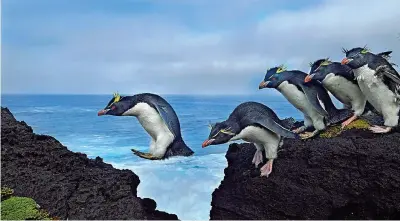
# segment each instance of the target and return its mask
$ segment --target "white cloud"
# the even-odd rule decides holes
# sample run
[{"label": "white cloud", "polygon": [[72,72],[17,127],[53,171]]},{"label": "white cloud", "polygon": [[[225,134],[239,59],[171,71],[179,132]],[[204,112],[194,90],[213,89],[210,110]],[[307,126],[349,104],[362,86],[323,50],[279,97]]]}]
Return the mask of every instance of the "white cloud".
[{"label": "white cloud", "polygon": [[[202,1],[194,1],[190,4],[196,4],[197,19],[204,19],[203,24],[209,22],[211,27],[218,27],[230,20],[239,24],[236,28],[216,29],[200,32],[174,17],[169,17],[163,14],[134,16],[127,14],[122,15],[93,13],[89,14],[76,14],[51,18],[35,17],[26,21],[6,22],[6,25],[14,24],[13,29],[25,33],[25,37],[33,42],[55,42],[49,45],[37,44],[20,46],[16,45],[3,45],[3,92],[36,93],[108,93],[117,90],[123,93],[152,92],[156,93],[225,94],[255,92],[258,85],[254,84],[255,79],[262,79],[265,68],[282,63],[287,64],[290,69],[299,69],[308,72],[308,62],[328,55],[333,59],[340,59],[343,55],[340,47],[355,47],[367,44],[374,51],[393,50],[393,61],[398,64],[400,44],[397,34],[400,30],[396,25],[400,22],[400,11],[396,0],[369,1],[335,1],[331,0],[298,10],[275,10],[263,20],[241,24],[234,16],[248,16],[258,7],[266,7],[273,3],[254,0],[251,5],[244,1],[235,1],[230,5],[226,2],[213,4]],[[175,1],[170,4],[189,4]]]}]

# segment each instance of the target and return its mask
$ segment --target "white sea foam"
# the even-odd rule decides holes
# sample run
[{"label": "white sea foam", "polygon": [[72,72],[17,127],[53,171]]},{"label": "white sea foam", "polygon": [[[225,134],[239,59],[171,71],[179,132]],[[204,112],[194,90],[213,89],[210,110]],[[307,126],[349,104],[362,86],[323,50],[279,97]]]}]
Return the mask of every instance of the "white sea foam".
[{"label": "white sea foam", "polygon": [[212,154],[208,155],[187,157],[176,157],[161,161],[157,161],[141,160],[133,162],[107,162],[120,169],[130,169],[140,177],[140,184],[138,188],[138,196],[152,198],[157,202],[157,209],[171,213],[177,214],[179,219],[184,220],[209,220],[209,214],[211,207],[211,194],[219,185],[224,175],[224,170],[227,164],[224,154]]}]

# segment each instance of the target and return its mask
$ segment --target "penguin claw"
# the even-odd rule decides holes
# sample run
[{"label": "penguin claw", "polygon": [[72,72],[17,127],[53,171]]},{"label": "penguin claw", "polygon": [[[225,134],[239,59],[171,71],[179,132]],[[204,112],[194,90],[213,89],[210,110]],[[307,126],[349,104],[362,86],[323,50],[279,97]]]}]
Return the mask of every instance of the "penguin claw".
[{"label": "penguin claw", "polygon": [[152,160],[160,160],[161,158],[154,156],[150,153],[146,153],[133,149],[130,150],[136,155],[142,158]]},{"label": "penguin claw", "polygon": [[266,176],[268,178],[269,175],[271,174],[273,165],[273,159],[271,159],[260,169],[261,175],[260,173],[261,178],[262,176]]}]

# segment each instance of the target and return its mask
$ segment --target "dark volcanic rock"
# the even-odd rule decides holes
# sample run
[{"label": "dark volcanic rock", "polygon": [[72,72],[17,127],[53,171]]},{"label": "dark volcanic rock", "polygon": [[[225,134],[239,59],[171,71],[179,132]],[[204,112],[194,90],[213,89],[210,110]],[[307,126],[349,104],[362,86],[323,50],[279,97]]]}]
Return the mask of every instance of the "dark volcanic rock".
[{"label": "dark volcanic rock", "polygon": [[119,170],[114,168],[109,164],[104,163],[100,157],[93,160],[87,158],[85,154],[71,152],[53,137],[34,134],[31,128],[24,122],[17,122],[7,108],[1,108],[1,176],[2,186],[7,186],[15,190],[15,195],[31,197],[44,209],[52,215],[64,219],[82,220],[87,219],[170,219],[177,219],[178,216],[155,210],[157,204],[151,199],[142,199],[137,196],[137,188],[140,182],[138,176],[129,170]]},{"label": "dark volcanic rock", "polygon": [[274,161],[274,167],[270,178],[259,177],[259,169],[255,169],[251,162],[256,149],[252,144],[231,144],[226,155],[228,166],[225,170],[225,177],[218,189],[213,192],[212,202],[211,219],[258,219],[400,219],[400,133],[396,132],[388,135],[376,135],[366,131],[352,129],[344,132],[339,137],[328,139],[319,138],[307,141],[295,140],[287,140],[278,153],[278,159]]}]

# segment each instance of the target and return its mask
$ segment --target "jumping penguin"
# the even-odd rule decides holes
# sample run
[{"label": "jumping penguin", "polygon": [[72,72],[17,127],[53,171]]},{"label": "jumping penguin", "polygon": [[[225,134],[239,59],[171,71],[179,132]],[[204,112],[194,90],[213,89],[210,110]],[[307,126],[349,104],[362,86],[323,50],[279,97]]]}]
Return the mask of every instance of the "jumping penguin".
[{"label": "jumping penguin", "polygon": [[149,93],[144,93],[131,96],[122,96],[115,92],[113,97],[104,109],[98,112],[98,116],[106,115],[123,116],[135,116],[146,131],[152,138],[149,153],[145,153],[132,149],[133,153],[138,156],[146,159],[155,160],[165,159],[174,156],[190,156],[194,153],[184,142],[181,135],[180,123],[176,114],[171,105],[164,99],[158,95]]},{"label": "jumping penguin", "polygon": [[270,68],[267,72],[263,81],[259,84],[259,89],[268,88],[275,88],[293,105],[304,114],[304,126],[298,128],[293,132],[301,133],[313,126],[314,128],[314,132],[306,132],[300,135],[304,139],[310,138],[317,135],[329,125],[338,123],[344,121],[352,115],[352,111],[347,109],[337,109],[334,105],[328,93],[321,83],[315,80],[312,80],[307,83],[303,82],[307,75],[307,74],[301,71],[295,70],[288,70],[282,65],[278,67]]},{"label": "jumping penguin", "polygon": [[263,160],[262,150],[265,149],[265,155],[268,161],[260,170],[262,176],[268,176],[272,171],[273,160],[277,158],[277,151],[279,147],[283,145],[283,137],[290,138],[298,138],[298,134],[294,133],[286,128],[290,128],[294,121],[280,120],[273,110],[263,104],[255,102],[244,102],[236,107],[225,121],[210,125],[211,129],[208,139],[203,142],[202,147],[206,147],[210,145],[217,145],[241,139],[245,141],[254,143],[257,150],[253,158],[252,162],[257,167]]},{"label": "jumping penguin", "polygon": [[351,109],[355,112],[351,117],[342,123],[342,128],[343,128],[355,120],[365,112],[367,101],[364,95],[361,91],[355,79],[354,74],[351,68],[346,65],[343,65],[339,62],[332,62],[327,58],[325,59],[320,59],[310,64],[311,68],[310,72],[305,78],[304,82],[309,82],[313,79],[321,82],[324,87],[337,99],[344,104],[344,108]]},{"label": "jumping penguin", "polygon": [[364,95],[371,104],[384,118],[384,127],[376,125],[369,128],[373,133],[386,133],[391,131],[393,127],[397,126],[399,122],[400,98],[400,76],[399,74],[386,59],[381,56],[373,54],[365,47],[358,47],[350,50],[342,49],[346,56],[341,63],[352,68],[360,88]]}]

